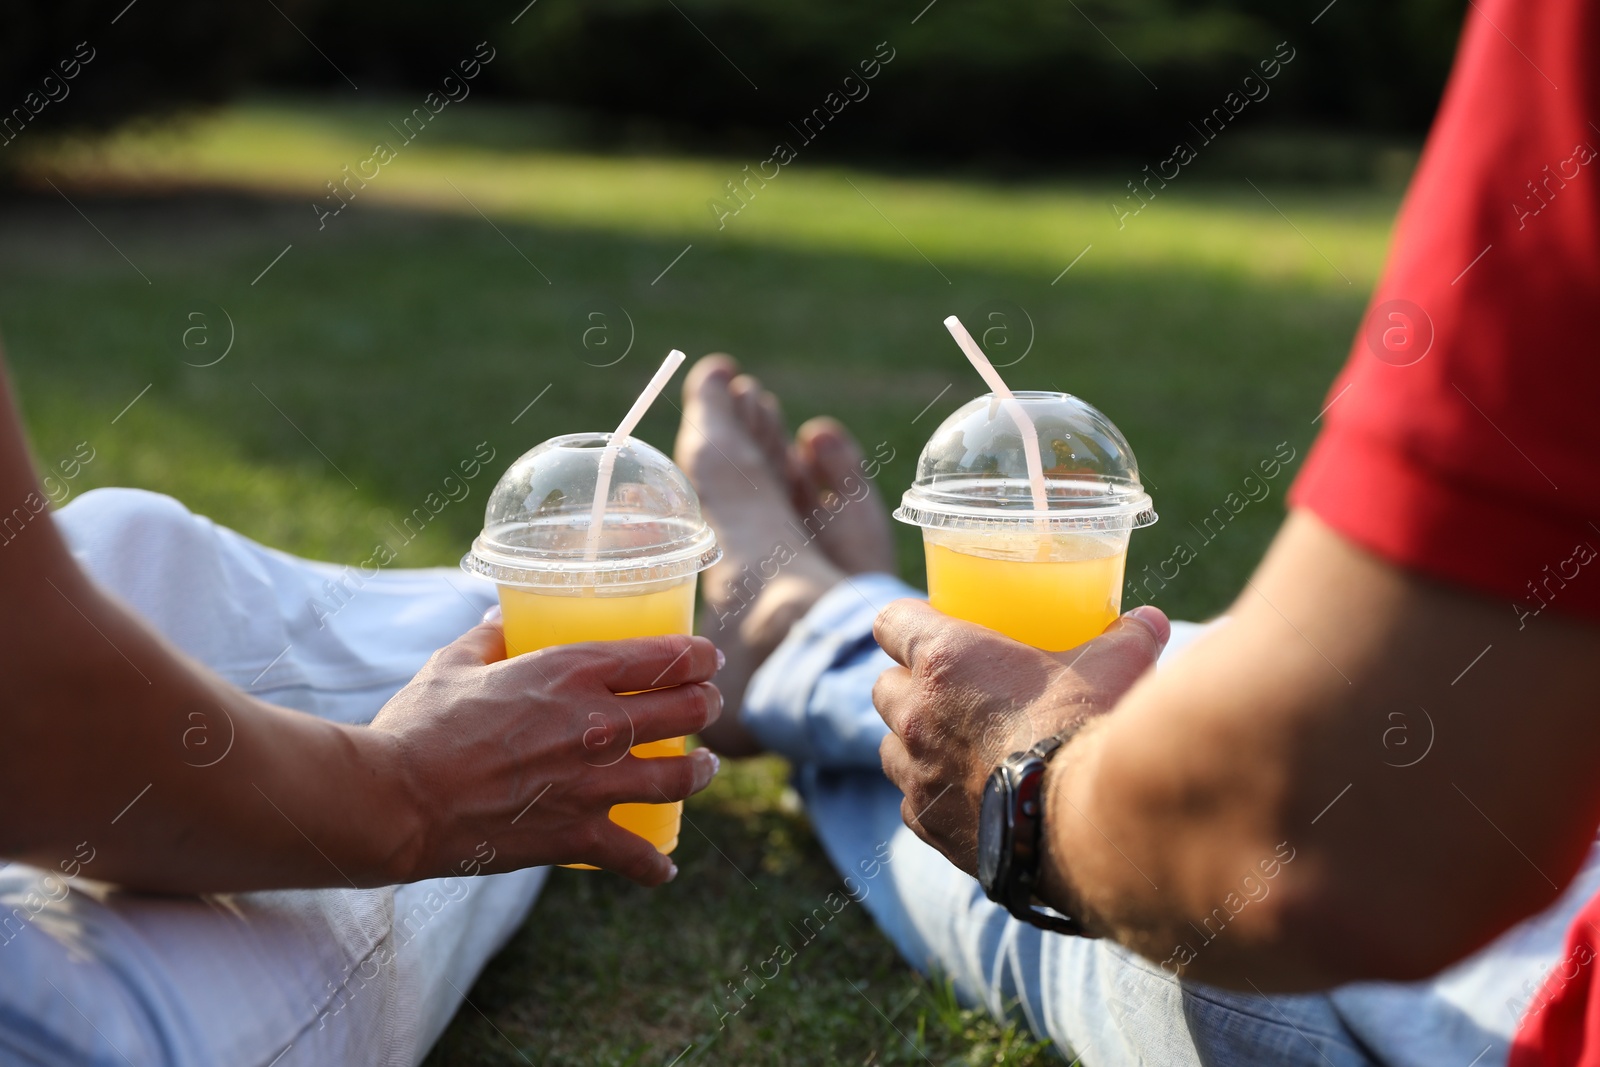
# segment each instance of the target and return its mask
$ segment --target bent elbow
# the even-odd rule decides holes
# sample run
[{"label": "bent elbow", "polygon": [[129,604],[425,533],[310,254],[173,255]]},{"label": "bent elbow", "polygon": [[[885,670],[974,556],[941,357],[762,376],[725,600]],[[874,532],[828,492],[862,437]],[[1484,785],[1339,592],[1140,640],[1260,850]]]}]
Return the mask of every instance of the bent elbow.
[{"label": "bent elbow", "polygon": [[1520,872],[1455,871],[1442,864],[1424,877],[1386,878],[1387,872],[1366,872],[1353,879],[1323,877],[1308,866],[1309,883],[1287,887],[1276,908],[1277,949],[1300,960],[1298,968],[1320,988],[1356,981],[1410,982],[1431,977],[1475,952],[1520,921],[1549,907],[1560,895],[1559,888],[1532,869],[1525,878]]}]

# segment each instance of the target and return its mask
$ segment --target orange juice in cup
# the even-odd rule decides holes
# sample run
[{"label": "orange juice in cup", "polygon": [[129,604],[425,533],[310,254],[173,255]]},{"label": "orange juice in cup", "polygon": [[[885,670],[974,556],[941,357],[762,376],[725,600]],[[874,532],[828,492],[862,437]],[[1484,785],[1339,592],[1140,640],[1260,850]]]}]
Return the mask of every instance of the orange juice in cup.
[{"label": "orange juice in cup", "polygon": [[1100,634],[1119,614],[1127,546],[1118,539],[1063,533],[1040,538],[1036,534],[975,536],[965,533],[940,529],[925,531],[926,566],[930,603],[942,612],[995,629],[1020,641],[1051,652],[1070,649]]}]

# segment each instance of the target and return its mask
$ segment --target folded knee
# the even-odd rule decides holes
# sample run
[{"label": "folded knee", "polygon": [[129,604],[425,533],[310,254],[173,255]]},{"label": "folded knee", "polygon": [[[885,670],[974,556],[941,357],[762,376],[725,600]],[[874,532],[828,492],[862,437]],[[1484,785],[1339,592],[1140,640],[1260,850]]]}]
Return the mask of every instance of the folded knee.
[{"label": "folded knee", "polygon": [[214,524],[193,513],[172,497],[135,488],[98,488],[81,494],[55,514],[55,521],[74,556],[98,581],[130,599],[137,599],[135,592],[148,586],[153,576],[206,575],[218,551]]},{"label": "folded knee", "polygon": [[119,532],[148,536],[152,533],[176,533],[203,521],[173,497],[141,489],[122,487],[88,489],[55,513],[56,520],[70,539],[73,534]]}]

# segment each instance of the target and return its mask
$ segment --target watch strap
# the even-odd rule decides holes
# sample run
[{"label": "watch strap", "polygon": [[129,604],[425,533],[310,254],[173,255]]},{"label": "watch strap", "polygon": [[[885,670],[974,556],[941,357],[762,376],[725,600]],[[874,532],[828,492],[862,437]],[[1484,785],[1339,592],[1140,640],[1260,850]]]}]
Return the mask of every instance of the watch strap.
[{"label": "watch strap", "polygon": [[[1037,887],[1043,852],[1043,833],[1044,797],[1042,793],[1043,773],[1039,775],[1040,794],[1036,799],[1036,811],[1031,820],[1031,840],[1025,853],[1029,863],[1021,864],[1015,843],[1000,901],[1015,918],[1047,931],[1071,935],[1084,935],[1083,926],[1074,918],[1034,904],[1034,892]],[[1066,729],[1038,741],[1025,754],[1047,764],[1084,724],[1085,720],[1081,720]]]}]

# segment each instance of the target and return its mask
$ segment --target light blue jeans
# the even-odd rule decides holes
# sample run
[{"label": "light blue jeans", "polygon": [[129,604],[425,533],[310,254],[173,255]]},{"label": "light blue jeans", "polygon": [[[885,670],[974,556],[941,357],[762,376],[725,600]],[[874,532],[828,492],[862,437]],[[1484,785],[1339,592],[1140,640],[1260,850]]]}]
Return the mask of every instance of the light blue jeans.
[{"label": "light blue jeans", "polygon": [[[447,878],[382,889],[337,889],[178,897],[133,894],[93,881],[95,845],[141,817],[138,796],[125,810],[110,809],[58,871],[13,864],[0,866],[0,1063],[7,1065],[238,1067],[416,1064],[435,1042],[485,964],[520,925],[548,873],[544,868],[476,878]],[[451,569],[374,573],[302,560],[264,548],[154,493],[119,489],[87,492],[55,516],[80,564],[184,651],[233,683],[273,703],[344,722],[368,721],[435,651],[472,626],[495,600],[493,589]],[[173,737],[173,755],[203,773],[227,773],[228,725],[208,719]],[[76,788],[68,768],[59,788]]]},{"label": "light blue jeans", "polygon": [[[1031,1029],[1086,1065],[1248,1065],[1478,1067],[1505,1064],[1512,1032],[1531,995],[1560,956],[1565,934],[1575,912],[1600,888],[1600,857],[1594,850],[1577,880],[1553,907],[1515,927],[1475,955],[1424,983],[1362,983],[1315,995],[1277,996],[1244,995],[1175,979],[1155,965],[1110,942],[1052,935],[1017,921],[985,897],[981,888],[903,826],[900,793],[881,773],[877,746],[887,730],[871,704],[871,685],[891,662],[870,636],[873,616],[892,599],[923,594],[890,577],[870,574],[843,582],[818,602],[753,679],[743,711],[744,722],[765,744],[791,760],[814,827],[850,891],[913,966],[949,977],[964,1000],[1000,1015],[1018,1008]],[[1177,622],[1166,656],[1193,640],[1205,627]]]}]

